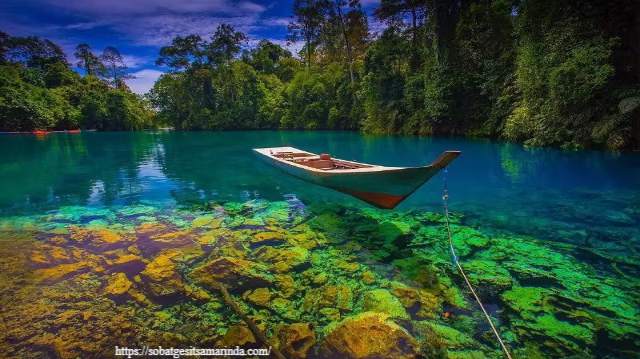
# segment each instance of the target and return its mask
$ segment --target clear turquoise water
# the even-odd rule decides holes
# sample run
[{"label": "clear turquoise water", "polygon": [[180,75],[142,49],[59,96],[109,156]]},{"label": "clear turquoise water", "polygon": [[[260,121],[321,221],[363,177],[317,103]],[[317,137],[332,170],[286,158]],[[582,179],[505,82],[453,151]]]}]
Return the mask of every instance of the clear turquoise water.
[{"label": "clear turquoise water", "polygon": [[[321,202],[368,206],[351,197],[292,178],[257,160],[250,149],[255,147],[292,146],[318,153],[327,152],[339,158],[392,166],[410,166],[428,164],[445,150],[459,150],[463,153],[448,169],[451,210],[465,213],[469,222],[486,229],[592,246],[631,256],[638,255],[640,211],[640,153],[615,154],[598,151],[565,151],[557,149],[527,149],[518,144],[482,140],[368,136],[346,132],[250,132],[87,133],[78,135],[58,134],[39,139],[34,136],[4,136],[0,138],[0,216],[39,214],[67,205],[124,205],[148,200],[187,205],[213,201],[244,201],[254,199],[281,200],[292,193],[305,205]],[[438,175],[398,207],[398,212],[416,208],[432,211],[440,211],[443,177]]]},{"label": "clear turquoise water", "polygon": [[[447,175],[454,245],[469,276],[515,357],[545,358],[586,357],[634,357],[640,342],[640,327],[637,323],[640,268],[640,154],[524,148],[517,144],[465,139],[374,137],[340,132],[152,132],[144,133],[95,133],[0,137],[0,285],[0,317],[7,317],[7,336],[0,341],[0,351],[11,357],[111,357],[113,345],[220,346],[245,340],[231,329],[242,322],[207,284],[209,266],[222,270],[233,262],[242,280],[227,282],[233,296],[271,339],[278,335],[280,325],[311,325],[318,334],[308,357],[333,357],[325,349],[342,350],[327,339],[336,333],[333,324],[365,319],[373,312],[389,315],[419,342],[423,355],[436,358],[498,358],[502,355],[480,311],[451,260],[442,212],[443,173],[437,176],[392,211],[378,210],[349,196],[303,182],[260,161],[250,150],[255,147],[290,146],[345,159],[390,166],[416,166],[430,163],[445,150],[460,150],[463,154],[449,166]],[[244,287],[244,278],[274,278],[253,287]],[[386,342],[384,334],[373,347],[394,348],[402,343]],[[257,294],[259,289],[272,296],[266,305]],[[113,331],[126,326],[130,335]]]}]

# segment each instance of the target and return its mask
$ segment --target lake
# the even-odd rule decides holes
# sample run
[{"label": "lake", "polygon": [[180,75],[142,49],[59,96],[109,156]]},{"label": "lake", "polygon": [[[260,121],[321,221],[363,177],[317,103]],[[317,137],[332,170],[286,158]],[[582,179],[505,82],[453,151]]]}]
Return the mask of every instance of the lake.
[{"label": "lake", "polygon": [[[372,356],[411,357],[420,352],[427,357],[497,357],[502,352],[451,259],[442,211],[444,172],[436,176],[394,210],[378,210],[352,197],[300,181],[260,161],[250,150],[255,147],[291,146],[348,160],[391,166],[428,165],[445,150],[460,150],[463,154],[448,167],[447,178],[453,238],[461,263],[495,321],[507,345],[516,357],[628,357],[639,348],[640,208],[640,154],[530,149],[514,143],[461,139],[369,136],[351,132],[248,131],[244,132],[159,132],[55,134],[44,137],[24,135],[0,136],[0,278],[4,287],[0,300],[9,330],[0,348],[15,357],[65,357],[113,355],[114,346],[212,347],[260,347],[260,343],[216,289],[216,283],[223,283],[248,316],[287,357],[363,357],[364,351]],[[374,344],[359,348],[348,335],[353,332],[368,332]]]}]

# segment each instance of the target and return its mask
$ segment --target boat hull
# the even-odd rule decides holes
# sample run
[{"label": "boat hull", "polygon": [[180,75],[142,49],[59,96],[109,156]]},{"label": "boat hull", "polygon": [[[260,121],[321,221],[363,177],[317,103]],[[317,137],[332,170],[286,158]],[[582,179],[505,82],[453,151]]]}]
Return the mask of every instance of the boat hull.
[{"label": "boat hull", "polygon": [[323,171],[311,170],[287,163],[255,150],[258,157],[289,174],[306,181],[350,195],[379,208],[390,209],[395,207],[441,170],[449,162],[459,155],[459,152],[447,152],[448,156],[443,155],[441,158],[445,157],[446,163],[436,161],[431,166],[400,168],[373,166],[372,171],[361,170]]}]

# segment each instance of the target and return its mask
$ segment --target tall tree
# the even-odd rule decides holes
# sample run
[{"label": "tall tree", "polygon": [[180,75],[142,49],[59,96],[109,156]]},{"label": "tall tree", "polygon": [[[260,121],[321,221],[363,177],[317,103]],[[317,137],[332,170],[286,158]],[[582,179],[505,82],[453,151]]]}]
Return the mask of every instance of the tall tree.
[{"label": "tall tree", "polygon": [[42,39],[35,36],[27,37],[11,37],[6,40],[7,57],[10,61],[22,63],[27,67],[44,69],[46,65],[58,62],[62,63],[66,66],[70,66],[61,47],[47,39]]},{"label": "tall tree", "polygon": [[[353,47],[353,42],[365,42],[368,35],[368,31],[366,18],[366,14],[361,8],[360,0],[328,0],[328,18],[327,25],[332,26],[337,26],[341,38],[339,42],[343,44],[346,54],[347,66],[349,70],[351,83],[355,82],[353,66],[354,54]],[[338,39],[328,39],[335,42]]]},{"label": "tall tree", "polygon": [[74,55],[78,61],[77,66],[85,69],[86,75],[92,75],[94,76],[103,75],[105,70],[105,66],[96,55],[93,54],[91,50],[91,46],[85,43],[77,45]]},{"label": "tall tree", "polygon": [[215,64],[219,64],[223,62],[230,66],[232,58],[240,53],[242,43],[247,43],[248,39],[242,32],[236,32],[232,25],[226,24],[221,24],[216,30],[212,38],[207,55],[209,57],[209,61]]},{"label": "tall tree", "polygon": [[322,32],[323,25],[325,21],[326,2],[322,0],[295,0],[293,8],[293,14],[294,20],[289,23],[288,28],[290,33],[287,39],[291,42],[296,42],[302,40],[305,42],[305,49],[307,56],[307,67],[310,68],[312,54],[319,38]]},{"label": "tall tree", "polygon": [[374,10],[374,16],[381,21],[388,21],[398,17],[403,18],[409,15],[411,23],[411,36],[414,43],[417,39],[419,22],[424,19],[427,6],[427,1],[423,0],[382,0],[379,7]]},{"label": "tall tree", "polygon": [[124,85],[124,80],[134,78],[134,76],[126,72],[127,67],[121,54],[116,48],[112,46],[107,46],[100,57],[100,60],[104,63],[107,70],[106,76],[113,84],[114,88],[118,88]]},{"label": "tall tree", "polygon": [[160,58],[155,62],[159,66],[168,66],[177,71],[190,67],[192,63],[197,65],[198,67],[203,64],[204,52],[204,47],[206,44],[199,35],[192,35],[194,34],[183,37],[178,36],[174,38],[171,46],[163,46],[160,50]]},{"label": "tall tree", "polygon": [[7,33],[0,31],[0,64],[5,63],[7,59],[8,46],[8,42],[10,38],[10,37]]}]

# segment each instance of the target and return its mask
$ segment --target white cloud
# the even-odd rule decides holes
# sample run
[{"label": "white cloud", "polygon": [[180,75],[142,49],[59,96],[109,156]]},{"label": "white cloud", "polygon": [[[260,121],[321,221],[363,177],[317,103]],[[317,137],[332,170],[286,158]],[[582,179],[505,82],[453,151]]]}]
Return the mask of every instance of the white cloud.
[{"label": "white cloud", "polygon": [[124,63],[128,68],[132,69],[136,69],[148,64],[152,62],[154,60],[153,59],[146,57],[131,55],[123,55],[122,54]]},{"label": "white cloud", "polygon": [[156,70],[148,69],[143,70],[132,73],[136,78],[126,80],[126,82],[129,87],[133,92],[141,95],[147,93],[153,86],[155,82],[164,72]]},{"label": "white cloud", "polygon": [[192,13],[210,12],[234,14],[245,11],[253,11],[260,12],[267,9],[263,6],[249,1],[245,1],[240,3],[235,3],[229,0],[183,0],[181,1],[169,0],[61,0],[42,0],[44,3],[74,12],[95,16],[101,16],[124,15],[145,14],[161,12]]},{"label": "white cloud", "polygon": [[268,18],[261,21],[261,24],[267,26],[282,26],[286,27],[290,23],[292,19],[289,17],[270,17],[272,18]]}]

